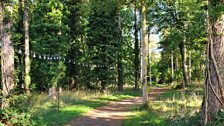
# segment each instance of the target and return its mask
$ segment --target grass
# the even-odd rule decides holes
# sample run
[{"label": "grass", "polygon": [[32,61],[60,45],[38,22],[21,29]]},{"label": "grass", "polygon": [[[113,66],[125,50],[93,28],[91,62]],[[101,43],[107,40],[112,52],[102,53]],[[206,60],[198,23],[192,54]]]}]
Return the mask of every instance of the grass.
[{"label": "grass", "polygon": [[133,109],[131,116],[127,117],[127,118],[124,123],[124,126],[196,126],[199,124],[199,120],[200,116],[198,113],[200,109],[202,100],[203,86],[201,85],[192,85],[186,88],[185,96],[182,90],[171,89],[168,91],[162,94],[158,97],[156,101],[149,101],[149,107],[147,108],[140,107]]},{"label": "grass", "polygon": [[60,102],[57,100],[50,99],[47,95],[48,94],[37,94],[33,96],[31,101],[33,101],[31,111],[32,109],[32,118],[34,122],[34,125],[40,126],[57,125],[62,125],[66,124],[72,119],[77,118],[83,114],[94,108],[102,106],[106,104],[110,101],[115,101],[130,98],[134,96],[138,96],[141,94],[140,91],[136,91],[129,89],[125,89],[125,91],[123,92],[111,91],[106,91],[106,93],[100,93],[97,91],[86,90],[82,90],[71,92],[63,92],[63,96],[61,96],[59,100]]}]

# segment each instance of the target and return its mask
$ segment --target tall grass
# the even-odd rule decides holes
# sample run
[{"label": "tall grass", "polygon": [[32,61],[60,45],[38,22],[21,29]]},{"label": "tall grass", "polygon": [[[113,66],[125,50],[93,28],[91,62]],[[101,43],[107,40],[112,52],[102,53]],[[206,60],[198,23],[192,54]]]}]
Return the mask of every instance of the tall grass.
[{"label": "tall grass", "polygon": [[200,116],[198,113],[201,107],[203,90],[202,89],[203,85],[193,85],[191,86],[186,88],[185,94],[183,94],[183,90],[181,90],[171,89],[160,96],[154,101],[149,101],[149,107],[147,108],[139,108],[135,109],[131,112],[135,113],[131,115],[134,115],[126,118],[128,119],[124,122],[124,126],[177,126],[196,126],[199,124],[199,120]]}]

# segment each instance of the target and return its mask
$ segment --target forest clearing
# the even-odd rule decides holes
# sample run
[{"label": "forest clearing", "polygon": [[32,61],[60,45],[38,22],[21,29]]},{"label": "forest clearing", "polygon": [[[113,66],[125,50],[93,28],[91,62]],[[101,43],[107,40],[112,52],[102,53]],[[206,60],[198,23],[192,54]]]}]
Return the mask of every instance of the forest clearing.
[{"label": "forest clearing", "polygon": [[0,56],[1,64],[0,81],[0,126],[224,126],[224,8],[224,0],[219,0],[0,0]]}]

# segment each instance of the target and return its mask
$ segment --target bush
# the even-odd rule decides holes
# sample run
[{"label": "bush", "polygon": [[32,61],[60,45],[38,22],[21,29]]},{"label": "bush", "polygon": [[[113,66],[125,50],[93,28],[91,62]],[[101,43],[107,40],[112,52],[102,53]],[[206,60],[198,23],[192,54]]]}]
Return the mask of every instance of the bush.
[{"label": "bush", "polygon": [[25,95],[13,95],[8,98],[7,99],[6,104],[9,106],[0,111],[0,122],[1,120],[0,126],[3,125],[18,125],[27,126],[32,125],[31,115],[29,110],[30,106],[31,105],[29,101],[30,97]]}]

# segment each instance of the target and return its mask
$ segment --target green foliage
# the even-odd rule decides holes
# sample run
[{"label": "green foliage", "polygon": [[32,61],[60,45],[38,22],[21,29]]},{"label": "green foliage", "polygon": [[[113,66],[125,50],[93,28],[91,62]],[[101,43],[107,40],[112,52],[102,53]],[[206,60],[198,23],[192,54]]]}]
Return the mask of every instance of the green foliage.
[{"label": "green foliage", "polygon": [[14,95],[7,99],[6,105],[7,103],[8,105],[8,106],[2,110],[0,112],[0,117],[1,123],[5,124],[6,125],[19,125],[28,126],[33,124],[33,120],[31,118],[31,114],[30,109],[31,105],[29,103],[30,97],[25,95]]},{"label": "green foliage", "polygon": [[[63,12],[64,6],[60,0],[53,0],[47,1],[49,0],[45,1],[41,1],[33,10],[30,29],[31,43],[33,52],[34,51],[39,53],[35,55],[39,56],[38,54],[47,54],[65,56],[69,45],[67,41],[68,41],[66,33],[67,33],[68,29],[66,25],[62,22],[63,16]],[[64,70],[62,70],[62,66],[63,66],[62,62],[59,63],[54,61],[48,61],[40,59],[36,59],[32,61],[31,68],[32,80],[32,84],[37,84],[37,88],[42,90],[46,90],[49,86],[54,85],[58,82],[59,79],[62,79],[63,74]],[[58,74],[59,72],[60,70],[60,74]]]},{"label": "green foliage", "polygon": [[214,118],[214,122],[209,123],[205,126],[210,126],[214,125],[218,126],[222,126],[224,121],[224,114],[223,110],[218,111],[220,112],[214,113],[213,114]]}]

